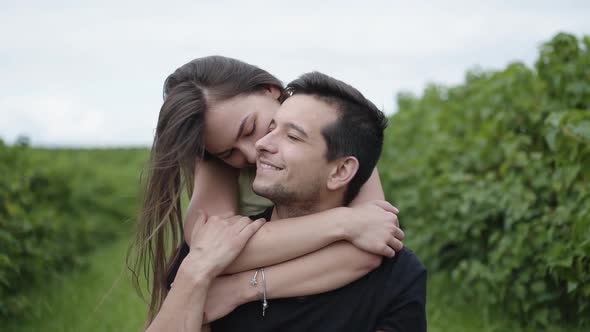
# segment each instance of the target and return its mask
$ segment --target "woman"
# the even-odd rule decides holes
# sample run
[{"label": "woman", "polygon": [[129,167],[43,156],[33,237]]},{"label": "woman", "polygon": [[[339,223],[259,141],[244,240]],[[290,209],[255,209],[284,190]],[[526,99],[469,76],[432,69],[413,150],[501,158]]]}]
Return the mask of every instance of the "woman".
[{"label": "woman", "polygon": [[[138,287],[137,271],[141,270],[151,284],[151,298],[148,317],[148,323],[154,319],[168,293],[170,280],[192,241],[191,236],[198,215],[251,214],[258,212],[271,204],[251,193],[256,153],[254,143],[265,134],[268,126],[283,97],[283,89],[280,81],[265,71],[237,60],[218,56],[195,59],[178,69],[166,79],[164,90],[164,102],[161,108],[152,149],[143,208],[135,243],[137,251],[135,282]],[[402,247],[403,232],[395,226],[397,209],[383,201],[383,193],[376,170],[349,208],[339,208],[278,223],[268,223],[251,238],[237,257],[223,272],[244,276],[256,268],[273,266],[267,270],[267,276],[274,288],[269,289],[269,298],[310,295],[338,288],[358,279],[379,265],[381,255],[392,256]],[[238,281],[234,278],[219,278],[210,287],[206,312],[211,321],[231,311],[240,301],[225,301],[226,297],[218,295],[231,288],[229,283]],[[185,187],[191,198],[185,228],[181,211],[181,192]],[[179,248],[171,255],[167,255],[165,239],[171,239],[173,248]],[[183,235],[188,245],[181,245]]]}]

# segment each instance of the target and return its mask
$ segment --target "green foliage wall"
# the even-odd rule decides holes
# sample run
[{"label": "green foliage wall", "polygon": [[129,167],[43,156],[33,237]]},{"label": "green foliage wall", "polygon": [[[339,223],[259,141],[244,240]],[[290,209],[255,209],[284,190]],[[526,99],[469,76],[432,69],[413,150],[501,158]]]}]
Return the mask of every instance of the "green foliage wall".
[{"label": "green foliage wall", "polygon": [[475,70],[468,72],[464,84],[450,88],[434,85],[427,87],[420,98],[406,93],[398,97],[399,111],[391,117],[380,169],[387,197],[400,208],[402,225],[407,229],[408,242],[424,260],[429,270],[448,272],[462,287],[454,291],[468,299],[477,297],[518,317],[526,324],[543,325],[553,322],[589,323],[590,313],[590,38],[579,39],[569,34],[559,34],[542,46],[536,68],[532,69],[520,63],[513,63],[503,70],[490,72]]},{"label": "green foliage wall", "polygon": [[12,146],[6,146],[0,139],[0,317],[17,317],[25,312],[30,302],[35,301],[26,290],[41,286],[44,281],[73,267],[83,265],[85,255],[89,250],[130,230],[137,205],[138,176],[148,151],[144,149],[112,150],[37,150],[30,148],[25,141]]}]

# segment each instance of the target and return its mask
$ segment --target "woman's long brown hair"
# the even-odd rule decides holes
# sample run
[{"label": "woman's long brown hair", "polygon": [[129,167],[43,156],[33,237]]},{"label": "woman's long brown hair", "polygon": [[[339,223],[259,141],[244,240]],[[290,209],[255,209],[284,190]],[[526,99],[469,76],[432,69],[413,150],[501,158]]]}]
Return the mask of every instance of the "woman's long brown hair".
[{"label": "woman's long brown hair", "polygon": [[164,101],[160,111],[149,161],[142,174],[142,184],[145,189],[134,241],[130,245],[127,255],[127,264],[132,273],[133,284],[140,296],[144,299],[141,278],[145,278],[145,282],[150,290],[150,297],[147,324],[151,323],[160,309],[169,289],[167,277],[174,264],[179,259],[179,251],[183,242],[183,220],[181,204],[181,194],[185,188],[191,196],[195,169],[199,160],[203,159],[206,154],[204,146],[204,122],[207,110],[212,103],[229,99],[235,96],[257,92],[270,86],[275,86],[282,90],[282,83],[269,73],[257,67],[238,60],[220,56],[212,56],[196,59],[180,67],[166,79],[164,86]]}]

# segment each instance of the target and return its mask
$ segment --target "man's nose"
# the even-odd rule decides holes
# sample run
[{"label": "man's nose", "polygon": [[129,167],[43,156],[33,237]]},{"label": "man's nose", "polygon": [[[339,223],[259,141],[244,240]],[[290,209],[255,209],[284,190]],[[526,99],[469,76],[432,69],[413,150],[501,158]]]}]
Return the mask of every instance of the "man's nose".
[{"label": "man's nose", "polygon": [[272,133],[268,133],[268,134],[259,139],[255,144],[256,150],[259,152],[267,151],[272,153],[276,152],[276,149],[272,143]]}]

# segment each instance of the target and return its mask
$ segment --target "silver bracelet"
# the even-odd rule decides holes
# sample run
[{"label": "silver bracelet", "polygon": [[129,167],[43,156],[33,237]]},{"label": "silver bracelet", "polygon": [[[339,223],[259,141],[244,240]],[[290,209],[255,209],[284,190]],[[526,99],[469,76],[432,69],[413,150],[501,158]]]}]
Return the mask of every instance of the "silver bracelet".
[{"label": "silver bracelet", "polygon": [[257,276],[260,271],[262,278],[263,293],[262,291],[262,315],[264,318],[266,309],[269,307],[267,300],[266,287],[266,280],[264,270],[264,268],[261,268],[256,271],[254,275],[250,281],[250,285],[254,286],[258,286]]},{"label": "silver bracelet", "polygon": [[263,291],[262,310],[262,315],[264,318],[266,309],[269,307],[267,300],[266,287],[266,281],[265,277],[264,268],[260,268],[261,272],[263,284]]}]

